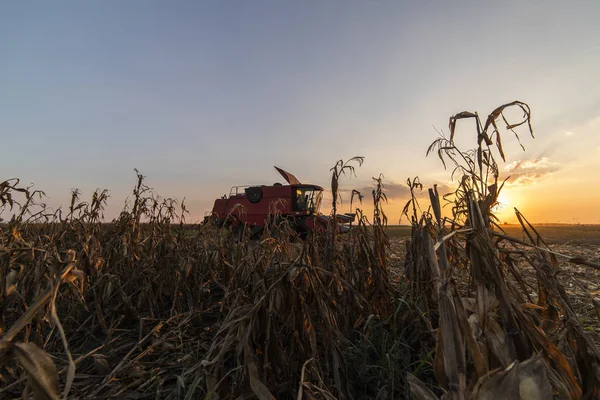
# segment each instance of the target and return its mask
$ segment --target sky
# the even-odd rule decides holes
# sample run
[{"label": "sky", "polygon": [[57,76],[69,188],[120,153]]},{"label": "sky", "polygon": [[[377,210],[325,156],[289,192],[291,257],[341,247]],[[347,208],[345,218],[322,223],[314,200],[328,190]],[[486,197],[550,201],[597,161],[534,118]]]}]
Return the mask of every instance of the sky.
[{"label": "sky", "polygon": [[[428,145],[442,132],[448,133],[448,117],[465,110],[485,115],[501,104],[520,99],[530,105],[535,139],[520,131],[525,151],[508,134],[504,136],[507,161],[500,163],[501,177],[512,176],[501,197],[500,220],[512,222],[514,206],[534,222],[600,223],[600,30],[598,1],[515,1],[493,2],[308,0],[304,1],[66,1],[0,2],[0,181],[15,177],[45,191],[50,207],[68,204],[71,189],[79,188],[88,200],[97,187],[111,190],[106,218],[117,216],[135,184],[135,167],[147,177],[147,184],[164,197],[186,198],[191,220],[200,220],[212,203],[232,186],[280,181],[274,164],[294,173],[300,180],[329,187],[330,169],[337,160],[364,155],[364,165],[342,182],[344,189],[359,188],[370,198],[372,178],[383,174],[389,202],[384,208],[390,223],[397,223],[407,197],[406,178],[418,176],[426,188],[434,184],[447,189],[456,184],[435,156],[425,157]],[[472,125],[460,124],[458,144],[466,148],[475,146]],[[349,208],[347,197],[341,208]]]}]

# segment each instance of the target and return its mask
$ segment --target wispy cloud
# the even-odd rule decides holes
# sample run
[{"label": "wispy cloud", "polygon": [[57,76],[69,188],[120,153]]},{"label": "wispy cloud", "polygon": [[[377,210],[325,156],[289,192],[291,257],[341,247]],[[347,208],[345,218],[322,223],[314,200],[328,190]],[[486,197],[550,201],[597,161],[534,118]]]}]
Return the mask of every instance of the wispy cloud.
[{"label": "wispy cloud", "polygon": [[[389,201],[400,200],[406,200],[410,198],[410,189],[406,184],[394,182],[384,182],[383,185],[384,185],[383,190]],[[373,190],[376,188],[375,184],[362,187],[356,189],[366,198],[370,198]],[[415,193],[418,198],[428,197],[428,188],[433,186],[433,184],[429,184],[424,183],[423,190],[416,189]],[[441,183],[437,183],[438,192],[442,195],[453,191],[448,185]],[[345,189],[349,192],[351,190]]]},{"label": "wispy cloud", "polygon": [[543,157],[535,159],[514,161],[504,168],[511,177],[507,184],[526,186],[531,184],[558,170],[560,166],[558,163],[551,160],[547,157]]}]

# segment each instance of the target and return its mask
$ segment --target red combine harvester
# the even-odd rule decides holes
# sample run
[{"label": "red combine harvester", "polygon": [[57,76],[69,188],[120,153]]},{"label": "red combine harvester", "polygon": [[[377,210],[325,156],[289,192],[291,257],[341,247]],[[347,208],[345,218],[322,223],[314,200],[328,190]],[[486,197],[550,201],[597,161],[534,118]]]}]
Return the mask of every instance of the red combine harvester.
[{"label": "red combine harvester", "polygon": [[[329,222],[329,217],[319,213],[322,197],[323,187],[310,184],[303,184],[293,175],[279,168],[275,167],[289,185],[278,183],[271,185],[253,185],[235,186],[231,188],[229,195],[216,200],[211,213],[204,218],[206,223],[210,218],[219,226],[231,227],[236,231],[246,228],[251,230],[251,235],[255,236],[261,233],[267,225],[280,223],[284,221],[291,222],[290,226],[304,239],[309,231],[325,229]],[[345,233],[350,230],[350,224],[355,220],[355,214],[348,213],[337,215],[338,228],[340,232]]]}]

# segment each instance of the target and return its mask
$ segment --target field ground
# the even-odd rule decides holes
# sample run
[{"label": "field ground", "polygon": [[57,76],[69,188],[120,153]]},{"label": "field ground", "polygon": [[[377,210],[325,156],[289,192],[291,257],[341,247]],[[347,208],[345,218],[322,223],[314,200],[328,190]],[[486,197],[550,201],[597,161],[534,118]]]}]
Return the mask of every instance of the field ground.
[{"label": "field ground", "polygon": [[[595,245],[600,245],[600,225],[580,225],[558,224],[534,224],[535,229],[537,230],[547,243],[552,244]],[[392,238],[399,237],[410,237],[411,231],[411,226],[395,225],[393,226],[388,226],[387,231],[388,235]],[[514,224],[501,225],[507,235],[517,238],[526,239],[522,232],[521,226]]]},{"label": "field ground", "polygon": [[[600,271],[587,266],[575,265],[567,262],[565,258],[558,257],[559,267],[557,278],[562,281],[569,296],[571,296],[572,306],[587,331],[592,331],[595,343],[600,346],[600,317],[590,301],[591,297],[600,301]],[[549,224],[547,225],[535,225],[535,228],[549,245],[554,252],[573,257],[579,256],[591,262],[600,263],[600,225],[571,225]],[[392,279],[396,282],[400,282],[403,273],[406,242],[410,237],[410,226],[389,226],[387,232],[391,240],[390,260]],[[537,284],[534,269],[525,263],[520,263],[520,271],[526,281],[532,284]],[[519,225],[502,225],[507,235],[527,241]],[[469,280],[468,276],[462,276],[464,271],[458,271],[459,281],[463,280],[464,285]]]}]

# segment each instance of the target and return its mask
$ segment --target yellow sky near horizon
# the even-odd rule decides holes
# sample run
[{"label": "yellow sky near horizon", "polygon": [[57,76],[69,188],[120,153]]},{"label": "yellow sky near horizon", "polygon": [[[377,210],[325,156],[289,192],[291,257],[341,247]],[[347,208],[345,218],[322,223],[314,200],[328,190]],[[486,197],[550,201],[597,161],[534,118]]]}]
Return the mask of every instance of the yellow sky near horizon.
[{"label": "yellow sky near horizon", "polygon": [[[505,189],[505,195],[509,200],[507,205],[498,215],[508,223],[516,221],[513,208],[518,208],[530,221],[540,223],[578,223],[595,224],[600,222],[600,117],[595,117],[588,122],[564,131],[560,139],[560,133],[548,156],[538,158],[536,163],[530,162],[529,168],[522,168],[514,184],[509,180]],[[502,171],[508,175],[512,173],[509,163],[509,171]]]},{"label": "yellow sky near horizon", "polygon": [[[509,177],[499,197],[500,204],[496,209],[496,215],[502,223],[516,223],[515,207],[532,223],[600,224],[600,115],[582,124],[550,131],[536,131],[534,123],[535,139],[528,140],[525,150],[514,151],[515,147],[512,142],[513,157],[504,162],[498,159],[501,181]],[[401,212],[408,199],[406,187],[401,183],[384,181],[388,195],[388,203],[383,205],[389,224],[409,223],[405,216],[400,219]],[[454,176],[454,182],[443,177],[450,178],[451,170],[444,170],[441,164],[438,172],[420,177],[424,187],[419,199],[421,207],[425,210],[429,204],[427,189],[437,183],[447,190],[440,189],[440,195],[453,190],[458,184],[458,176]],[[372,219],[372,198],[369,185],[362,188],[365,200],[361,207],[370,220]],[[344,197],[345,203],[339,206],[343,213],[349,211],[349,203]],[[341,185],[348,188],[353,188],[358,184],[349,180]],[[330,212],[330,197],[326,198],[323,211]],[[450,212],[449,205],[444,209],[447,216]],[[511,136],[504,135],[505,140]]]},{"label": "yellow sky near horizon", "polygon": [[[505,163],[497,157],[500,171],[500,182],[510,176],[499,197],[500,205],[495,212],[501,223],[516,223],[515,206],[532,223],[600,224],[600,115],[582,124],[550,131],[536,128],[535,121],[533,125],[536,138],[524,138],[526,132],[519,131],[525,144],[525,152],[519,148],[515,139],[509,135],[504,135],[507,158]],[[396,168],[403,165],[401,159],[397,165],[391,165],[384,172],[384,192],[388,197],[388,203],[382,204],[390,225],[409,223],[407,217],[401,217],[401,212],[409,197],[405,180],[401,180]],[[355,199],[354,206],[360,207],[369,220],[373,219],[372,195],[373,181],[368,179],[369,171],[361,167],[356,169],[357,177],[343,176],[339,186],[344,190],[341,194],[342,202],[338,207],[338,212],[350,212],[349,194],[352,189],[359,189],[365,197],[361,205]],[[453,191],[458,184],[459,176],[454,176],[454,181],[450,180],[451,168],[445,170],[435,155],[429,157],[435,166],[420,177],[423,189],[418,198],[422,211],[426,210],[429,205],[427,189],[437,183],[441,195]],[[191,223],[202,220],[204,211],[210,210],[213,200],[220,196],[219,192],[205,192],[211,198],[202,208],[193,203],[187,221]],[[327,215],[331,209],[331,198],[327,178],[314,183],[322,184],[325,190],[321,211]],[[110,198],[106,214],[109,219],[119,214],[123,204],[120,199]],[[230,187],[220,186],[221,193],[228,193]],[[444,208],[445,216],[450,214],[450,205]],[[301,181],[309,183],[305,176],[300,176]],[[63,205],[69,203],[66,198],[61,201]],[[271,184],[269,179],[262,184]],[[365,163],[372,161],[366,158]],[[56,197],[50,196],[54,202]],[[87,193],[83,199],[88,199]]]},{"label": "yellow sky near horizon", "polygon": [[[516,208],[531,222],[536,224],[555,223],[578,224],[600,224],[600,210],[599,205],[600,191],[597,187],[583,196],[573,195],[581,190],[578,182],[568,183],[563,182],[560,190],[556,189],[554,183],[549,178],[549,181],[534,185],[510,187],[505,187],[501,193],[499,199],[500,204],[495,210],[495,214],[502,223],[517,223],[514,209]],[[406,217],[401,215],[402,210],[408,199],[395,198],[382,205],[390,225],[410,223]],[[372,199],[370,193],[359,207],[371,222],[373,218],[373,212]],[[418,201],[423,212],[430,205],[425,187]],[[349,201],[346,201],[338,206],[338,212],[349,212]],[[331,205],[327,202],[322,208],[322,212],[329,213]],[[450,215],[450,204],[444,208],[444,215]],[[588,184],[582,182],[582,186]]]}]

